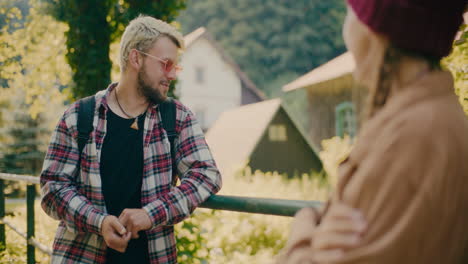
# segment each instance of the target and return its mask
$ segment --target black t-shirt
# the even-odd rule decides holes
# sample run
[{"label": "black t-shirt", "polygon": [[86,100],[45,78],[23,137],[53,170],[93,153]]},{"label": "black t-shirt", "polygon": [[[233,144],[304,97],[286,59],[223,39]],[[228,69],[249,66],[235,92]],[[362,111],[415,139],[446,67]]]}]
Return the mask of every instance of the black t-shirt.
[{"label": "black t-shirt", "polygon": [[[102,189],[108,213],[118,217],[125,208],[141,208],[141,189],[143,174],[143,136],[144,114],[138,117],[138,122],[139,130],[135,130],[130,127],[135,119],[126,119],[118,116],[109,109],[107,112],[107,130],[102,149],[100,163],[100,168],[102,185]],[[121,253],[109,248],[107,251],[107,263],[112,264],[143,263],[149,263],[148,254],[148,245],[145,233],[141,231],[138,239],[130,239],[125,253]]]}]

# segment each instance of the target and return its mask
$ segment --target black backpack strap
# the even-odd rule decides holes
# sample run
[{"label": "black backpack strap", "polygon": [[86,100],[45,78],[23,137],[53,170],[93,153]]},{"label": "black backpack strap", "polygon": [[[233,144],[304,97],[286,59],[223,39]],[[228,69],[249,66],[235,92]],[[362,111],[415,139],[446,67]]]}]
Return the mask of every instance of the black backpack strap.
[{"label": "black backpack strap", "polygon": [[90,96],[84,98],[79,101],[78,118],[77,122],[78,134],[78,146],[80,155],[89,138],[89,136],[93,129],[93,122],[95,106],[95,99],[94,95]]},{"label": "black backpack strap", "polygon": [[176,106],[172,98],[168,97],[166,101],[162,102],[159,106],[164,130],[166,131],[170,144],[171,148],[172,170],[172,183],[175,187],[177,180],[177,169],[175,160],[175,156],[174,141],[177,136],[176,129]]}]

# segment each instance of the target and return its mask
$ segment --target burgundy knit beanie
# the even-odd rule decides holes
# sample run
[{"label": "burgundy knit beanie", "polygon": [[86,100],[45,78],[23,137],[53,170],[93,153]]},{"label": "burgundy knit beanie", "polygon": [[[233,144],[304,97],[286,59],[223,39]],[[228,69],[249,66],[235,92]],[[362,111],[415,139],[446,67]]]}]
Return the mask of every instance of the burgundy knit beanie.
[{"label": "burgundy knit beanie", "polygon": [[390,42],[396,47],[437,58],[443,57],[449,54],[457,31],[463,20],[463,13],[464,9],[467,4],[467,0],[357,0],[347,0],[349,5],[353,9],[360,21],[367,25],[370,29],[389,38]]}]

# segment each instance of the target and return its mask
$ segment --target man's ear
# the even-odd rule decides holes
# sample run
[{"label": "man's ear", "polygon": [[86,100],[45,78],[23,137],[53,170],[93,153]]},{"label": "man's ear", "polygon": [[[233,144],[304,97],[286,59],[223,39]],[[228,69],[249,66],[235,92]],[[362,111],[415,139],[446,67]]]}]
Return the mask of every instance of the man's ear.
[{"label": "man's ear", "polygon": [[137,70],[138,70],[142,67],[143,63],[143,59],[140,55],[139,52],[134,49],[132,49],[131,51],[130,49],[128,64],[129,62],[129,66]]}]

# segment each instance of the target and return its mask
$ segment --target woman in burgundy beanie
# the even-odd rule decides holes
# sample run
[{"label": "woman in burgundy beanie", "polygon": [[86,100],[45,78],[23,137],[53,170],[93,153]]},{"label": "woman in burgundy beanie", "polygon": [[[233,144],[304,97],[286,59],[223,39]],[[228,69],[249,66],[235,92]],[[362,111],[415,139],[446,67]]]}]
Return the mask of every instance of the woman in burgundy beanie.
[{"label": "woman in burgundy beanie", "polygon": [[339,181],[336,191],[323,210],[303,209],[295,217],[288,242],[277,263],[354,263],[415,264],[468,263],[468,120],[454,93],[453,79],[450,73],[441,69],[440,60],[450,52],[455,35],[463,20],[462,14],[467,4],[466,0],[348,0],[348,12],[343,28],[343,36],[348,50],[352,53],[356,63],[354,78],[369,88],[369,94],[365,121],[352,152],[339,168]]}]

